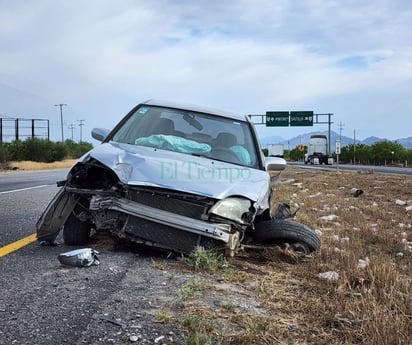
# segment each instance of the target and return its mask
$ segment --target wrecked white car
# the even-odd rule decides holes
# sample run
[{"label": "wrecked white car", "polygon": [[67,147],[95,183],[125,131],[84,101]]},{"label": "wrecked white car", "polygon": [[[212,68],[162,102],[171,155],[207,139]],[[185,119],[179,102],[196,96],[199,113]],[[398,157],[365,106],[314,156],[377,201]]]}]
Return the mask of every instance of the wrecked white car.
[{"label": "wrecked white car", "polygon": [[37,237],[40,242],[52,244],[62,229],[66,245],[83,245],[87,243],[92,232],[109,232],[114,235],[137,243],[166,249],[186,254],[199,247],[221,249],[231,256],[241,249],[287,244],[299,251],[307,254],[320,248],[320,240],[316,233],[305,225],[286,219],[292,214],[284,208],[272,215],[272,186],[277,174],[287,166],[282,158],[264,157],[260,148],[254,127],[248,116],[228,113],[211,109],[151,100],[138,105],[127,114],[113,130],[94,129],[91,135],[102,143],[83,156],[70,170],[66,180],[59,183],[61,188],[37,222]]}]

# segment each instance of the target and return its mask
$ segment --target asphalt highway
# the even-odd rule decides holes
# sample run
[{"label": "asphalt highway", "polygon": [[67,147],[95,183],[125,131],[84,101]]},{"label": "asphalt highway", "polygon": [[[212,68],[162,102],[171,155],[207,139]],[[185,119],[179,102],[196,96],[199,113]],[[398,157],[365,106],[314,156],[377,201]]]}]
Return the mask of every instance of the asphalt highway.
[{"label": "asphalt highway", "polygon": [[47,170],[49,171],[26,172],[12,172],[0,173],[0,246],[16,241],[35,232],[35,224],[42,211],[46,206],[58,189],[56,182],[65,178],[67,170]]},{"label": "asphalt highway", "polygon": [[[110,237],[88,245],[99,252],[100,265],[85,268],[62,266],[57,255],[77,248],[62,245],[47,247],[40,246],[35,237],[35,223],[58,189],[55,183],[65,177],[65,170],[43,172],[16,172],[0,173],[0,345],[19,344],[41,345],[45,344],[121,344],[130,343],[131,336],[139,339],[139,343],[153,344],[155,339],[164,338],[163,344],[181,344],[181,335],[174,325],[157,323],[155,316],[158,309],[176,299],[183,277],[170,280],[171,272],[166,273],[152,267],[153,260],[163,262],[161,254],[146,255],[135,250],[118,246]],[[28,245],[16,246],[17,240],[28,239]],[[11,245],[13,250],[6,251]]]},{"label": "asphalt highway", "polygon": [[302,168],[309,169],[325,170],[336,171],[340,170],[357,171],[361,171],[371,173],[380,173],[393,174],[412,175],[412,168],[401,167],[395,166],[381,166],[359,165],[351,165],[345,164],[335,165],[337,164],[331,165],[306,165],[302,162],[288,162],[288,165],[294,166],[298,166]]}]

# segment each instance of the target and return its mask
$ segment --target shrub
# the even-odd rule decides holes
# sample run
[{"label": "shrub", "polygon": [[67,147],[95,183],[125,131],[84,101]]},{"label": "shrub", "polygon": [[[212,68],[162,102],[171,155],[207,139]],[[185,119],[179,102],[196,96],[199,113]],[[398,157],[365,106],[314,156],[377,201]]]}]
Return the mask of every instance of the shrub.
[{"label": "shrub", "polygon": [[9,157],[10,155],[6,146],[4,145],[0,145],[0,164],[5,163],[9,160]]},{"label": "shrub", "polygon": [[63,143],[59,142],[53,142],[45,139],[35,138],[28,138],[24,141],[17,140],[10,143],[7,143],[0,146],[0,162],[13,161],[30,161],[50,163],[56,161],[60,161],[66,158],[71,158],[75,159],[80,157],[92,148],[92,144],[84,142],[80,143],[75,143],[71,140],[67,140]]},{"label": "shrub", "polygon": [[67,154],[70,158],[80,158],[83,154],[87,152],[93,148],[92,144],[86,142],[76,143],[70,140],[66,140],[65,143],[66,150]]},{"label": "shrub", "polygon": [[185,263],[196,271],[207,271],[214,272],[220,269],[227,268],[228,264],[223,254],[215,251],[211,249],[206,250],[200,247],[190,253],[188,257],[184,259]]}]

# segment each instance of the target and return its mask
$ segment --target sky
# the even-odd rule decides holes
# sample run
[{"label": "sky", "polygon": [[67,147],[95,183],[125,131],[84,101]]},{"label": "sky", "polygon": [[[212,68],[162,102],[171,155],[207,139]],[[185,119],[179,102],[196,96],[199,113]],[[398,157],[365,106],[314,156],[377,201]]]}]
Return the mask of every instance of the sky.
[{"label": "sky", "polygon": [[[93,127],[111,128],[136,104],[151,98],[196,104],[244,114],[264,114],[268,111],[312,111],[316,114],[333,113],[331,130],[360,140],[373,136],[394,140],[412,136],[412,1],[399,0],[201,0],[69,0],[0,0],[0,118],[48,119],[50,124],[50,140],[61,140],[61,121],[59,104],[67,104],[62,106],[64,139],[81,140],[96,143],[89,134]],[[307,132],[327,131],[327,124],[316,124],[312,127],[269,127],[257,125],[260,137],[277,136],[288,139]]]}]

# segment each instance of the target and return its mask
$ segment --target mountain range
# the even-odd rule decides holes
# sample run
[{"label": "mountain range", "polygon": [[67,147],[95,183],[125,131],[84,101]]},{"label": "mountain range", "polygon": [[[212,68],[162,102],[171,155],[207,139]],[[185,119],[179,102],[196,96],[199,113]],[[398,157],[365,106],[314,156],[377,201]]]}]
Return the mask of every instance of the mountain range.
[{"label": "mountain range", "polygon": [[[296,137],[289,139],[285,139],[279,136],[272,136],[261,138],[261,143],[263,147],[267,147],[268,144],[283,144],[286,149],[292,149],[298,146],[299,144],[308,145],[309,141],[311,135],[318,134],[322,134],[328,136],[328,131],[319,131],[315,132],[305,133]],[[331,130],[331,146],[334,147],[337,140],[341,139],[341,146],[343,147],[349,145],[354,144],[355,139],[350,137],[343,136],[339,136],[339,134]],[[383,141],[392,141],[387,139],[372,136],[362,140],[356,140],[356,144],[364,144],[370,146],[376,142]],[[394,140],[391,140],[400,144],[404,147],[408,149],[412,149],[412,136],[407,138],[403,138]]]}]

